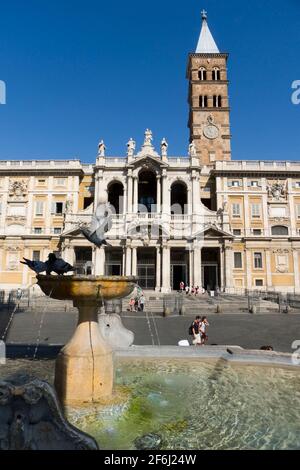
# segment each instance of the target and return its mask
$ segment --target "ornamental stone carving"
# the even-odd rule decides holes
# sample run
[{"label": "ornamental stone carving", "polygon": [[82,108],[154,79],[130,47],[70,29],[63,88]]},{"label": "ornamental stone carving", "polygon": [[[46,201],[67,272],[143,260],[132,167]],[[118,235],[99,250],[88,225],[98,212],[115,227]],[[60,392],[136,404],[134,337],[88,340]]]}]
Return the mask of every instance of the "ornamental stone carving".
[{"label": "ornamental stone carving", "polygon": [[92,437],[80,431],[66,421],[64,417],[53,388],[46,382],[37,379],[19,378],[9,382],[0,381],[0,450],[98,450],[97,444]]},{"label": "ornamental stone carving", "polygon": [[276,201],[279,201],[286,198],[287,195],[286,182],[281,181],[277,180],[276,182],[270,183],[270,181],[267,185],[268,197]]},{"label": "ornamental stone carving", "polygon": [[24,198],[27,194],[28,190],[27,183],[25,180],[13,180],[15,181],[10,181],[9,188],[9,198],[13,200],[20,200]]}]

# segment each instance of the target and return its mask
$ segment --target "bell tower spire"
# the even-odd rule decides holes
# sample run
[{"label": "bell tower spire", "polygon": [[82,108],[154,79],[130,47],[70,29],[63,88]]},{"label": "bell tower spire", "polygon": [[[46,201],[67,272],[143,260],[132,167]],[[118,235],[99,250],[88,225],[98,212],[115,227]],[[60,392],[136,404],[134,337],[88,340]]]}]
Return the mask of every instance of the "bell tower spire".
[{"label": "bell tower spire", "polygon": [[202,25],[199,39],[197,45],[196,52],[189,54],[187,73],[187,77],[189,81],[189,93],[188,100],[190,109],[188,126],[190,130],[190,142],[194,141],[197,155],[203,165],[213,165],[215,161],[226,160],[231,160],[230,129],[230,114],[228,94],[227,65],[228,53],[221,53],[209,28],[207,18],[207,13],[204,9],[201,13],[202,19]]}]

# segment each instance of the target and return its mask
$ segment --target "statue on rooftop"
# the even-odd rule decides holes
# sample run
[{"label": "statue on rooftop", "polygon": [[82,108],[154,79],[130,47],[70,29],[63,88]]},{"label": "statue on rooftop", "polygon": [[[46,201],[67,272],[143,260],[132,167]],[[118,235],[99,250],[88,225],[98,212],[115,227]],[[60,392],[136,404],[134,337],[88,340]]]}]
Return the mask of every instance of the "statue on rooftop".
[{"label": "statue on rooftop", "polygon": [[190,143],[189,148],[189,156],[191,157],[195,157],[197,156],[197,152],[196,147],[194,140]]},{"label": "statue on rooftop", "polygon": [[162,156],[167,156],[168,144],[165,138],[164,137],[161,143],[161,152]]},{"label": "statue on rooftop", "polygon": [[98,156],[103,157],[105,156],[106,147],[105,144],[103,140],[101,140],[98,145]]},{"label": "statue on rooftop", "polygon": [[133,156],[136,148],[136,142],[131,138],[130,138],[127,144],[127,156]]},{"label": "statue on rooftop", "polygon": [[145,132],[145,136],[144,145],[147,146],[152,145],[153,137],[152,131],[148,129],[147,128]]}]

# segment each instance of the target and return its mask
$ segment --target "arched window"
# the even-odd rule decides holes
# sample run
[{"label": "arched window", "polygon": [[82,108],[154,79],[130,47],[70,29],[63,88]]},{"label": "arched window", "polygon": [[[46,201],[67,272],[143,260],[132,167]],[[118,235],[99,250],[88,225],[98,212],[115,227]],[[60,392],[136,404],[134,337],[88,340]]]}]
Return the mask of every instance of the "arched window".
[{"label": "arched window", "polygon": [[121,214],[123,213],[124,201],[123,202],[124,196],[124,189],[122,183],[117,181],[114,181],[109,184],[108,189],[108,199],[109,203],[113,206],[115,213],[116,214]]},{"label": "arched window", "polygon": [[272,235],[279,236],[288,236],[289,232],[288,227],[284,226],[273,226],[271,230]]},{"label": "arched window", "polygon": [[213,98],[213,107],[218,108],[222,107],[222,96],[220,95],[214,95]]},{"label": "arched window", "polygon": [[212,77],[214,81],[219,81],[221,79],[221,75],[220,70],[219,68],[215,67],[212,72]]},{"label": "arched window", "polygon": [[199,79],[199,80],[204,81],[208,80],[207,79],[207,72],[205,68],[203,67],[201,67],[198,73]]},{"label": "arched window", "polygon": [[171,187],[171,211],[172,215],[177,215],[186,214],[188,211],[187,202],[188,204],[187,188],[185,183],[181,181],[176,181]]},{"label": "arched window", "polygon": [[199,106],[200,108],[204,108],[208,107],[208,100],[207,96],[201,95],[199,97]]}]

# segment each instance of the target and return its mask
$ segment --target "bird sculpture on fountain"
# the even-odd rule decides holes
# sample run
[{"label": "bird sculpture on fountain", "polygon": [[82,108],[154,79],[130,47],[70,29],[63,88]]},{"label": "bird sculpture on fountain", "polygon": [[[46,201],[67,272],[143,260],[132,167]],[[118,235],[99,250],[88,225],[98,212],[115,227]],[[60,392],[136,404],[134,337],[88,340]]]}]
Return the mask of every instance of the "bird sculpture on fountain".
[{"label": "bird sculpture on fountain", "polygon": [[32,270],[38,274],[45,272],[48,276],[53,272],[59,275],[67,274],[66,273],[74,270],[74,268],[68,263],[62,259],[57,257],[54,253],[50,253],[46,262],[40,261],[30,260],[26,258],[22,258],[25,260],[20,262],[28,267]]}]

